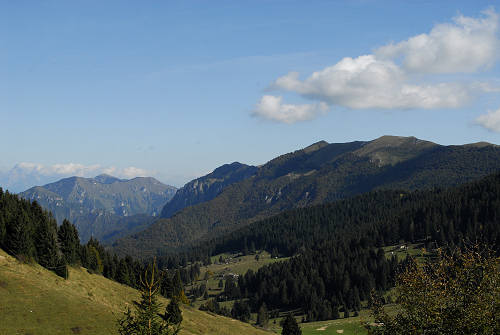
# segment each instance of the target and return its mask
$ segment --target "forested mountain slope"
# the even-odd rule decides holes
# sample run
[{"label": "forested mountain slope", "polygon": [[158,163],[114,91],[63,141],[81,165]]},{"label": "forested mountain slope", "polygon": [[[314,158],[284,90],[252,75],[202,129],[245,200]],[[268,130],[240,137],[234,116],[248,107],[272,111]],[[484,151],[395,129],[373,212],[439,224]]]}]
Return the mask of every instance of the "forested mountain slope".
[{"label": "forested mountain slope", "polygon": [[230,184],[249,178],[257,172],[259,168],[235,162],[230,164],[226,164],[216,169],[211,173],[191,181],[178,190],[170,201],[162,208],[161,216],[165,218],[170,217],[178,211],[186,207],[195,205],[199,203],[211,200],[217,196]]},{"label": "forested mountain slope", "polygon": [[280,156],[261,166],[255,175],[226,187],[215,199],[183,209],[169,219],[160,219],[145,230],[116,242],[113,249],[120,253],[126,253],[132,250],[143,256],[151,256],[201,240],[205,240],[234,230],[242,226],[276,214],[288,209],[324,203],[349,197],[375,189],[385,188],[411,190],[438,187],[448,187],[483,177],[500,169],[500,148],[494,145],[484,144],[457,146],[443,146],[411,137],[385,136],[369,142],[355,142],[335,144],[319,142],[301,150]]},{"label": "forested mountain slope", "polygon": [[59,224],[66,218],[77,226],[82,241],[86,241],[92,236],[101,239],[105,239],[124,232],[133,232],[140,228],[144,228],[153,221],[149,216],[156,216],[160,214],[162,208],[175,194],[177,188],[162,183],[153,178],[147,177],[139,177],[129,180],[120,179],[107,175],[100,175],[94,178],[70,177],[48,185],[34,187],[19,194],[24,198],[32,201],[36,201],[44,208],[52,212]]},{"label": "forested mountain slope", "polygon": [[[432,254],[439,247],[450,250],[457,248],[470,247],[477,243],[483,248],[488,247],[500,255],[500,174],[496,173],[480,180],[444,190],[407,191],[380,190],[328,204],[290,210],[268,219],[253,223],[230,234],[202,243],[186,255],[188,259],[204,259],[205,255],[242,251],[249,245],[258,250],[264,249],[277,254],[293,257],[289,260],[272,264],[261,268],[256,272],[251,271],[237,279],[237,288],[227,289],[220,296],[235,299],[248,298],[252,310],[256,311],[265,303],[269,309],[302,310],[309,320],[322,320],[339,317],[341,311],[360,311],[360,301],[368,299],[371,290],[384,291],[391,287],[399,266],[397,258],[386,254],[382,247],[399,245],[403,248],[408,243],[418,243],[420,248]],[[167,258],[159,262],[171,262]]]}]

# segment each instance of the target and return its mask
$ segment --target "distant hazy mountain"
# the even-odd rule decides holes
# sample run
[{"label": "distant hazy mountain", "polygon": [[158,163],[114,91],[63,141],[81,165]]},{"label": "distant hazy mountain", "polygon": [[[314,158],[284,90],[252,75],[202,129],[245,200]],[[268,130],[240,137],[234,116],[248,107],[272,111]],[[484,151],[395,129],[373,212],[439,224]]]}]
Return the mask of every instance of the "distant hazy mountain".
[{"label": "distant hazy mountain", "polygon": [[147,177],[138,177],[130,180],[120,179],[103,174],[93,178],[70,177],[42,186],[37,186],[20,193],[21,197],[34,201],[35,200],[43,207],[52,212],[59,223],[66,218],[76,225],[79,230],[82,242],[93,236],[99,239],[106,239],[119,236],[125,232],[131,232],[143,227],[153,221],[149,216],[153,217],[159,215],[164,205],[172,198],[176,191],[175,187],[166,185],[153,178]]},{"label": "distant hazy mountain", "polygon": [[34,185],[41,185],[56,181],[57,180],[62,178],[64,176],[60,176],[48,175],[40,174],[36,169],[31,166],[27,168],[21,164],[16,164],[13,168],[5,171],[0,171],[0,186],[5,190],[7,190],[12,193],[17,193],[22,191]]},{"label": "distant hazy mountain", "polygon": [[486,143],[480,143],[461,146],[444,146],[410,137],[384,136],[375,140],[366,142],[362,141],[330,144],[324,141],[316,143],[304,149],[280,156],[261,166],[253,176],[231,184],[223,189],[214,199],[182,209],[171,217],[159,219],[144,231],[116,241],[115,251],[140,253],[144,255],[153,255],[174,247],[180,247],[192,242],[216,236],[235,229],[244,225],[276,214],[290,208],[299,207],[328,202],[348,197],[375,189],[386,188],[411,190],[423,188],[445,187],[459,184],[485,176],[500,169],[500,147]]},{"label": "distant hazy mountain", "polygon": [[216,169],[212,173],[194,180],[188,183],[178,190],[175,195],[164,207],[160,215],[167,218],[171,216],[181,209],[186,207],[195,205],[199,203],[211,200],[221,193],[224,188],[231,184],[248,178],[253,176],[259,168],[235,162],[230,164],[226,164]]}]

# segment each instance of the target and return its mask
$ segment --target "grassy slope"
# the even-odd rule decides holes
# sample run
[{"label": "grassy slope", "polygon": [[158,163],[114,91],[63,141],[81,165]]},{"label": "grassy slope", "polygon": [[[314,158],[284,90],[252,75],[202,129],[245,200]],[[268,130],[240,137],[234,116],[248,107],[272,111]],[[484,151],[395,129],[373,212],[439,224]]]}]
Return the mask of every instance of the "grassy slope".
[{"label": "grassy slope", "polygon": [[[187,285],[185,289],[189,290],[204,283],[206,284],[210,298],[212,298],[223,290],[218,287],[219,280],[224,278],[224,275],[231,273],[240,275],[244,275],[249,270],[253,270],[255,273],[260,268],[266,265],[286,260],[289,259],[284,257],[282,258],[273,259],[269,253],[265,251],[258,251],[260,258],[258,262],[253,254],[245,256],[226,254],[220,254],[212,257],[212,264],[207,266],[202,266],[200,270],[200,275],[198,280],[191,285]],[[200,306],[207,301],[201,297],[194,302],[194,306]],[[211,273],[208,280],[204,280],[207,270]],[[218,263],[219,257],[222,257],[227,261],[223,263]],[[228,305],[232,306],[232,303]]]},{"label": "grassy slope", "polygon": [[[121,317],[126,304],[138,298],[138,292],[130,288],[108,280],[101,276],[88,274],[84,269],[70,269],[70,280],[64,280],[37,265],[31,265],[21,264],[0,249],[0,335],[27,334],[35,335],[42,334],[107,334],[116,334],[116,320]],[[182,313],[184,318],[182,334],[270,334],[244,323],[218,316],[214,316],[185,306]],[[162,299],[162,303],[166,305],[166,300]]]}]

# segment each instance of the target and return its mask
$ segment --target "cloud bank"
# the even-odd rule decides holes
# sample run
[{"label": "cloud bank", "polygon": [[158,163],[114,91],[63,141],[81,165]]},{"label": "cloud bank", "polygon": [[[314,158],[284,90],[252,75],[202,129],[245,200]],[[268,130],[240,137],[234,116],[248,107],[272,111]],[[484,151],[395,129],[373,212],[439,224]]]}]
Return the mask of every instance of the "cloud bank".
[{"label": "cloud bank", "polygon": [[305,99],[313,101],[313,104],[295,105],[285,104],[280,96],[265,95],[256,105],[253,114],[265,119],[289,124],[314,118],[319,115],[318,110],[324,111],[332,107],[337,106],[354,109],[437,109],[462,107],[473,99],[478,92],[485,93],[493,91],[485,84],[462,82],[438,82],[437,74],[471,73],[490,68],[497,61],[500,48],[500,43],[497,35],[499,16],[492,8],[482,12],[482,16],[477,18],[458,16],[453,19],[452,23],[438,24],[427,34],[418,35],[396,44],[392,43],[378,48],[372,54],[364,55],[354,58],[346,57],[335,64],[314,72],[305,79],[300,79],[299,73],[291,72],[284,76],[277,78],[270,86],[270,90],[293,92]]}]

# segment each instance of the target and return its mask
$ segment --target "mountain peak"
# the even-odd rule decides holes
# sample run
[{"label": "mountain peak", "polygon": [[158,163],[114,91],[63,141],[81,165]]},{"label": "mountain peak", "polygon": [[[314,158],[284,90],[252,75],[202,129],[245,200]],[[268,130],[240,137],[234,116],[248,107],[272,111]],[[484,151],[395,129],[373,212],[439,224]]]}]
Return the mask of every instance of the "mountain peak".
[{"label": "mountain peak", "polygon": [[107,174],[101,174],[93,178],[96,181],[102,184],[110,184],[121,181],[125,181],[123,180]]},{"label": "mountain peak", "polygon": [[481,148],[485,147],[494,146],[496,147],[497,145],[487,142],[482,141],[482,142],[471,143],[469,144],[463,145],[466,147],[470,147]]},{"label": "mountain peak", "polygon": [[356,154],[363,157],[369,157],[372,161],[377,163],[379,166],[392,165],[419,155],[423,151],[427,150],[438,145],[435,143],[418,139],[418,138],[412,136],[408,137],[384,135],[374,140],[367,142],[359,149],[355,151]]},{"label": "mountain peak", "polygon": [[304,148],[303,151],[306,153],[310,153],[318,150],[328,145],[329,143],[323,140],[318,142],[317,142],[310,145]]}]

